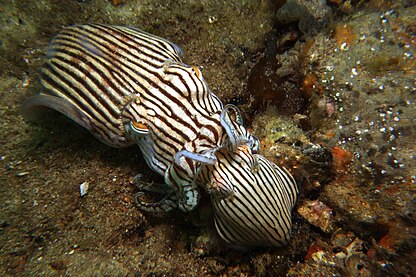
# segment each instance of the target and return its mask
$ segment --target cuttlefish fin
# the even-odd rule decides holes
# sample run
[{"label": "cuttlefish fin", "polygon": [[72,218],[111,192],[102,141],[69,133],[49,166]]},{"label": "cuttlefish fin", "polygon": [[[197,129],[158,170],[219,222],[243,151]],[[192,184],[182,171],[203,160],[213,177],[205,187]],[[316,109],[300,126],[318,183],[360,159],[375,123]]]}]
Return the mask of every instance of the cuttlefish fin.
[{"label": "cuttlefish fin", "polygon": [[42,118],[42,114],[44,114],[44,108],[49,108],[57,111],[65,115],[73,120],[90,131],[93,129],[90,123],[90,120],[86,114],[84,113],[77,107],[65,99],[50,95],[38,95],[27,98],[24,102],[22,106],[23,110],[23,114],[29,119],[36,120]]}]

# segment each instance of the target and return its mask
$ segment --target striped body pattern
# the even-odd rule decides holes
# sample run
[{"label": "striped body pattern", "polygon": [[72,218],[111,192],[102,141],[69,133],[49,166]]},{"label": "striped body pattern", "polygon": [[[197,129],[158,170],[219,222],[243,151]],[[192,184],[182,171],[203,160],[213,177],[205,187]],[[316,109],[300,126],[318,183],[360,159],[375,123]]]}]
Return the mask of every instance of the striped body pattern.
[{"label": "striped body pattern", "polygon": [[210,194],[215,213],[215,226],[219,235],[227,242],[234,245],[249,246],[283,246],[289,242],[291,230],[291,210],[295,204],[298,191],[295,181],[288,171],[275,165],[259,154],[253,154],[249,147],[242,145],[234,152],[221,150],[217,153],[218,161],[215,165],[208,165],[203,167],[197,181],[206,184]]},{"label": "striped body pattern", "polygon": [[[180,62],[181,50],[176,46],[162,39],[157,40],[154,36],[126,27],[95,25],[80,25],[66,28],[53,39],[49,46],[47,54],[47,61],[43,70],[42,83],[48,93],[58,97],[64,99],[77,108],[88,120],[88,127],[97,138],[112,146],[121,147],[130,145],[134,143],[126,134],[124,128],[124,118],[135,120],[129,110],[125,110],[126,105],[139,99],[149,99],[150,90],[157,89],[162,90],[163,80],[161,73],[166,66],[165,61]],[[148,111],[155,113],[161,110]],[[153,108],[157,108],[156,102]]]},{"label": "striped body pattern", "polygon": [[[64,29],[50,42],[42,75],[42,83],[45,90],[38,95],[27,99],[23,106],[29,116],[42,107],[52,108],[66,115],[87,129],[101,141],[113,147],[127,147],[137,142],[149,167],[164,176],[165,184],[149,186],[138,180],[138,187],[143,191],[163,191],[165,197],[158,203],[144,203],[139,198],[142,192],[137,195],[137,201],[142,210],[167,211],[177,207],[184,211],[190,211],[198,205],[200,187],[205,189],[211,196],[215,212],[215,224],[220,235],[226,241],[243,245],[282,245],[287,241],[290,230],[290,213],[296,199],[296,184],[288,172],[274,165],[261,156],[253,153],[258,149],[259,141],[245,129],[237,108],[231,105],[224,106],[215,94],[210,91],[199,68],[182,63],[181,58],[182,52],[178,46],[166,40],[135,28],[94,24],[73,26]],[[251,221],[250,228],[243,224],[248,217]]]}]

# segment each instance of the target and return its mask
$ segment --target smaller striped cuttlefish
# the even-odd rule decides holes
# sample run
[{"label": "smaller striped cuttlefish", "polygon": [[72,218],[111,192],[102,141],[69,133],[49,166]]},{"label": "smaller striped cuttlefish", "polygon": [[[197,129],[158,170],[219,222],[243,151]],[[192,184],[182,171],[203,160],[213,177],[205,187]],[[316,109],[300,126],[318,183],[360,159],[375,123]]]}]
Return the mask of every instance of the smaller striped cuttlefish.
[{"label": "smaller striped cuttlefish", "polygon": [[[136,143],[150,168],[164,177],[165,184],[147,184],[138,180],[137,184],[140,191],[136,196],[136,202],[143,211],[169,211],[176,208],[186,212],[194,209],[198,204],[201,188],[210,195],[214,209],[215,226],[220,236],[229,243],[244,246],[282,246],[288,242],[291,228],[291,211],[295,203],[298,191],[294,179],[286,169],[277,166],[256,153],[259,147],[259,141],[245,129],[238,109],[232,105],[224,106],[217,96],[211,92],[197,67],[184,64],[181,59],[182,51],[178,46],[162,38],[145,32],[137,28],[96,24],[68,26],[54,37],[48,47],[45,65],[42,71],[42,84],[44,89],[38,95],[30,97],[22,105],[27,116],[36,116],[39,109],[46,107],[59,111],[87,129],[101,141],[113,147],[126,147]],[[165,194],[163,199],[155,203],[143,202],[140,197],[147,191],[159,191]]]}]

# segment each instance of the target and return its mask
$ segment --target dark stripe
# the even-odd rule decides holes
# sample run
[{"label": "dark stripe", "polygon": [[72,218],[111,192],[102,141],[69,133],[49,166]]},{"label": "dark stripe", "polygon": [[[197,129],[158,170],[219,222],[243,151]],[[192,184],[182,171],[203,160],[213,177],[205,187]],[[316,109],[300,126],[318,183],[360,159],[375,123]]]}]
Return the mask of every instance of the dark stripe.
[{"label": "dark stripe", "polygon": [[[261,156],[254,156],[244,151],[238,151],[237,155],[219,152],[217,155],[219,162],[211,169],[205,168],[201,173],[200,177],[206,180],[214,180],[220,185],[223,181],[209,174],[209,170],[217,172],[221,177],[220,178],[227,180],[235,180],[233,184],[239,192],[233,196],[232,201],[216,199],[214,194],[213,204],[216,209],[217,230],[224,236],[224,239],[230,242],[239,242],[242,244],[258,244],[262,242],[272,241],[276,244],[283,245],[289,238],[291,226],[291,220],[290,216],[293,205],[296,198],[297,190],[296,184],[291,176],[287,171],[276,166]],[[258,166],[255,180],[250,177],[251,175],[246,168],[250,168],[254,166],[258,162]],[[243,236],[239,230],[243,225],[245,232]],[[255,227],[252,229],[250,224]],[[251,238],[247,237],[249,233]]]},{"label": "dark stripe", "polygon": [[[235,187],[243,191],[239,195],[242,200],[238,202],[245,207],[246,211],[251,214],[249,221],[256,220],[258,216],[262,217],[263,214],[268,215],[265,211],[260,208],[262,207],[266,207],[267,203],[264,202],[262,198],[258,199],[255,194],[253,196],[246,186],[250,184],[255,180],[248,181],[245,173],[242,168],[238,168],[235,164],[239,165],[238,161],[236,161],[231,158],[230,159],[234,160],[231,163],[227,161],[228,163],[226,167],[227,169],[231,168],[233,169],[231,173],[235,181],[240,185]],[[269,233],[267,228],[263,230],[270,234],[268,236],[273,237],[274,235]],[[266,220],[266,224],[271,228],[270,222]],[[235,201],[241,199],[236,196],[235,195]],[[251,210],[246,206],[250,204],[252,208]],[[255,200],[261,200],[261,204],[258,202]],[[234,206],[228,208],[232,210]],[[252,196],[249,200],[248,196]],[[236,205],[235,208],[239,209]],[[220,169],[220,167],[217,168]]]},{"label": "dark stripe", "polygon": [[[126,79],[121,76],[117,77],[123,79],[122,81],[116,80],[112,78],[106,77],[108,75],[113,76],[117,69],[114,67],[113,62],[100,56],[94,55],[87,49],[78,43],[78,41],[70,39],[71,38],[76,39],[72,37],[66,38],[57,37],[54,41],[55,42],[52,46],[56,47],[57,46],[59,50],[57,53],[61,52],[68,53],[64,48],[76,49],[78,52],[74,54],[78,54],[81,57],[87,57],[82,59],[76,56],[73,57],[78,59],[83,62],[87,63],[90,68],[94,68],[94,70],[104,78],[115,92],[119,92],[118,98],[121,98],[129,94],[123,93],[120,88],[127,84]],[[102,69],[99,69],[97,65],[99,65],[107,70],[106,72],[102,72]],[[130,87],[129,95],[132,93],[133,89],[134,88]],[[115,101],[117,96],[112,95]],[[78,67],[75,64],[74,67]],[[100,60],[103,59],[104,61]]]},{"label": "dark stripe", "polygon": [[[145,154],[147,163],[158,172],[163,172],[173,160],[173,155],[182,149],[186,142],[192,142],[193,148],[201,151],[218,146],[226,138],[224,134],[219,120],[222,104],[216,96],[210,92],[204,79],[193,72],[192,68],[182,63],[176,46],[163,39],[132,28],[101,25],[83,25],[67,28],[55,37],[48,50],[49,62],[44,71],[44,84],[51,89],[51,93],[67,98],[89,117],[96,135],[107,142],[122,145],[124,133],[123,121],[146,120],[151,134],[140,146]],[[197,163],[190,159],[185,159],[184,166],[177,166],[168,177],[175,186],[183,185],[180,181],[193,182],[196,176]],[[139,107],[135,110],[135,102],[125,106],[136,97],[140,100]],[[243,172],[235,171],[236,181]],[[156,115],[148,114],[147,111],[154,111]]]},{"label": "dark stripe", "polygon": [[[281,231],[280,234],[283,232],[283,236],[291,226],[286,223],[290,220],[290,214],[288,219],[287,215],[288,216],[287,212],[288,208],[291,209],[291,207],[289,207],[288,203],[282,199],[283,195],[282,194],[275,191],[272,191],[268,190],[267,192],[263,191],[261,195],[265,195],[267,199],[270,203],[274,203],[276,204],[274,208],[274,209],[279,211],[278,217],[279,219],[283,219],[283,224],[286,226],[282,226],[282,224],[281,220],[278,220],[277,222]],[[272,179],[272,175],[263,175],[264,171],[264,170],[260,170],[260,175],[259,177],[266,180],[269,184],[277,184],[274,180],[270,180]],[[268,189],[269,188],[273,190],[278,186],[275,185],[274,186],[260,186],[260,190],[264,187],[264,189]],[[264,164],[260,164],[261,167],[262,165],[266,171],[267,169],[268,168],[263,165]],[[274,200],[268,197],[269,196],[274,196]]]},{"label": "dark stripe", "polygon": [[[225,200],[218,203],[218,204],[214,202],[215,207],[220,211],[222,216],[217,218],[219,220],[223,220],[223,217],[226,216],[228,224],[235,225],[234,229],[238,230],[243,224],[247,228],[251,231],[243,234],[243,236],[240,232],[240,237],[248,236],[257,238],[263,235],[256,230],[250,226],[256,226],[255,221],[252,221],[253,216],[247,216],[249,211],[250,211],[244,203],[238,202],[242,207],[233,203],[228,203],[230,202]],[[251,223],[251,225],[247,223]],[[236,233],[239,234],[239,232]]]},{"label": "dark stripe", "polygon": [[[65,78],[54,69],[60,67],[56,65],[53,67],[46,65],[43,74],[43,81],[47,83],[52,87],[58,91],[64,91],[68,92],[65,87],[62,86],[63,84],[67,86],[75,92],[78,94],[74,95],[69,94],[65,96],[69,98],[69,99],[85,113],[89,116],[95,120],[92,122],[98,130],[100,130],[102,135],[111,141],[108,130],[110,126],[114,127],[111,122],[107,122],[103,124],[103,122],[97,117],[96,113],[92,112],[83,104],[79,101],[80,93],[79,89],[72,81]],[[93,109],[95,107],[95,103],[90,99],[84,99]],[[59,79],[59,83],[53,80],[53,76]]]},{"label": "dark stripe", "polygon": [[[153,95],[148,91],[147,87],[151,87],[156,87],[165,97],[169,99],[180,107],[184,111],[187,113],[187,118],[191,118],[192,115],[188,108],[183,105],[184,101],[179,101],[169,93],[165,91],[158,85],[143,75],[138,72],[133,68],[128,65],[124,62],[121,62],[125,60],[120,58],[120,57],[124,58],[128,61],[148,72],[153,74],[153,76],[158,78],[162,83],[169,85],[169,83],[166,83],[157,73],[153,72],[148,68],[143,68],[142,65],[131,59],[127,56],[122,56],[118,52],[119,57],[116,60],[123,66],[129,69],[134,72],[138,76],[131,76],[131,80],[138,80],[142,79],[146,80],[149,84],[149,86],[142,86],[143,92],[147,92],[140,96],[151,102],[161,110],[165,108],[169,109],[173,116],[176,112],[167,105],[161,106],[154,101],[155,97],[151,97],[147,98],[146,95]],[[164,121],[173,131],[179,134],[185,141],[189,141],[191,139],[181,132],[182,127],[180,128],[175,128],[174,125],[169,123],[169,121]],[[175,117],[173,121],[177,121],[180,125],[178,126],[186,126],[186,128],[191,128],[193,133],[195,133],[197,129],[192,129],[191,125],[183,120],[183,118]],[[175,91],[181,93],[180,91],[170,84],[171,88],[175,89]],[[106,38],[102,37],[103,40],[107,40],[108,43],[112,43]],[[103,52],[108,52],[105,48],[103,49],[99,49]],[[96,45],[97,48],[101,47],[100,45]],[[125,49],[127,53],[130,49]],[[157,97],[155,98],[159,99],[162,97]],[[131,55],[131,52],[126,54]],[[113,55],[117,55],[114,52]],[[202,126],[196,126],[199,128]],[[94,35],[98,35],[94,33]],[[140,81],[138,84],[140,85]],[[138,57],[135,58],[139,59]]]},{"label": "dark stripe", "polygon": [[[132,53],[131,49],[135,49],[141,54],[146,56],[148,58],[145,60],[149,65],[157,66],[150,61],[152,59],[158,61],[162,63],[167,60],[172,58],[172,56],[166,55],[166,49],[160,49],[158,46],[154,45],[154,41],[146,40],[147,43],[141,43],[145,41],[143,37],[139,37],[134,39],[134,43],[131,43],[127,40],[131,40],[133,39],[131,35],[124,32],[121,28],[117,28],[110,26],[86,25],[92,29],[94,30],[83,28],[83,30],[87,31],[114,46],[124,49],[131,55],[137,58],[140,58]],[[109,37],[116,39],[118,43],[115,44],[107,38]],[[142,51],[138,47],[148,50],[153,53]],[[175,57],[175,60],[180,60],[180,57]],[[112,29],[112,32],[108,31]]]},{"label": "dark stripe", "polygon": [[[59,55],[55,55],[49,62],[50,65],[57,67],[61,70],[72,76],[77,82],[77,84],[82,86],[90,92],[90,97],[94,99],[100,100],[99,104],[103,105],[106,110],[105,112],[100,109],[96,109],[96,112],[98,112],[104,117],[106,117],[110,122],[112,118],[119,118],[120,114],[120,109],[114,110],[107,101],[103,101],[102,96],[108,96],[111,103],[116,107],[118,107],[119,101],[115,101],[114,96],[109,92],[108,87],[111,87],[116,90],[113,84],[112,85],[110,80],[103,75],[102,77],[106,82],[106,86],[98,80],[96,78],[92,73],[91,75],[91,70],[96,71],[98,70],[94,63],[89,62],[87,59],[83,61],[87,64],[90,69],[90,71],[78,65],[74,59],[78,53],[69,52],[61,48]],[[88,83],[88,81],[92,82],[97,88],[92,88]],[[78,95],[85,99],[85,98],[82,92]],[[61,53],[65,54],[70,57],[65,57],[61,55]],[[109,112],[111,116],[106,114]]]},{"label": "dark stripe", "polygon": [[215,212],[215,223],[221,228],[220,233],[227,233],[226,237],[229,242],[240,242],[241,244],[245,244],[249,241],[256,241],[257,236],[253,235],[254,232],[246,232],[245,230],[241,230],[238,223],[237,223],[232,219],[238,218],[235,214],[227,216],[227,222],[224,222],[223,215],[227,215],[228,211],[226,211],[224,205],[215,205],[216,210],[221,210],[221,217]]},{"label": "dark stripe", "polygon": [[[100,28],[100,30],[105,32],[108,28],[118,34],[122,34],[127,37],[132,37],[136,39],[134,45],[140,45],[148,49],[151,49],[156,52],[157,55],[165,58],[163,60],[171,59],[175,61],[179,61],[181,60],[177,53],[171,52],[174,48],[171,43],[164,39],[156,36],[152,34],[150,34],[138,29],[126,27],[114,26],[102,25],[99,24],[95,25],[90,25],[88,26]],[[150,48],[150,46],[154,46],[156,48]],[[146,42],[146,44],[142,44],[141,42]],[[122,43],[126,43],[124,40]]]}]

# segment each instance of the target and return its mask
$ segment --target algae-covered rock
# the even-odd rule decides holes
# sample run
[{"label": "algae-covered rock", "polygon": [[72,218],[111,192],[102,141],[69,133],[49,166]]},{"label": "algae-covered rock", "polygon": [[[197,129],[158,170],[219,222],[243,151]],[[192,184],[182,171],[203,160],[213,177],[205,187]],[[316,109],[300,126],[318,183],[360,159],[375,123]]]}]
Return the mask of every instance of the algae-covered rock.
[{"label": "algae-covered rock", "polygon": [[330,7],[326,5],[326,1],[316,0],[289,0],[276,12],[276,18],[278,22],[285,23],[298,22],[299,29],[304,33],[308,33],[312,31],[322,30],[330,21],[332,13]]},{"label": "algae-covered rock", "polygon": [[350,276],[371,276],[375,274],[389,274],[393,273],[388,262],[376,262],[369,257],[365,252],[365,245],[364,241],[356,237],[351,232],[343,233],[338,231],[334,233],[329,244],[319,239],[309,247],[305,257],[305,261],[289,269],[288,276],[307,276],[319,274],[319,275]]},{"label": "algae-covered rock", "polygon": [[319,228],[323,231],[327,233],[334,231],[333,224],[334,222],[332,210],[326,205],[320,201],[316,200],[311,201],[306,201],[298,206],[297,212],[311,224]]},{"label": "algae-covered rock", "polygon": [[[327,182],[331,176],[331,167],[332,157],[329,150],[321,145],[312,143],[305,133],[297,125],[294,119],[285,116],[281,116],[276,113],[273,108],[269,108],[265,113],[258,115],[253,123],[253,132],[261,140],[261,153],[271,160],[278,164],[295,169],[298,174],[296,174],[299,179],[307,179],[306,183],[321,182]],[[304,186],[300,190],[310,190],[314,188],[308,186]]]},{"label": "algae-covered rock", "polygon": [[[309,113],[312,125],[317,131],[314,136],[332,149],[334,179],[323,188],[323,192],[320,196],[336,213],[336,217],[344,226],[365,237],[375,239],[378,244],[386,244],[397,250],[412,247],[416,233],[414,217],[415,209],[414,200],[415,164],[413,139],[415,132],[415,107],[414,88],[415,68],[413,55],[415,45],[411,42],[415,35],[414,29],[415,7],[384,12],[374,12],[355,17],[345,22],[334,23],[331,37],[324,33],[318,34],[310,44],[305,44],[303,75],[315,74],[316,78]],[[331,99],[331,113],[320,107],[325,99]],[[398,232],[400,228],[407,232]]]}]

